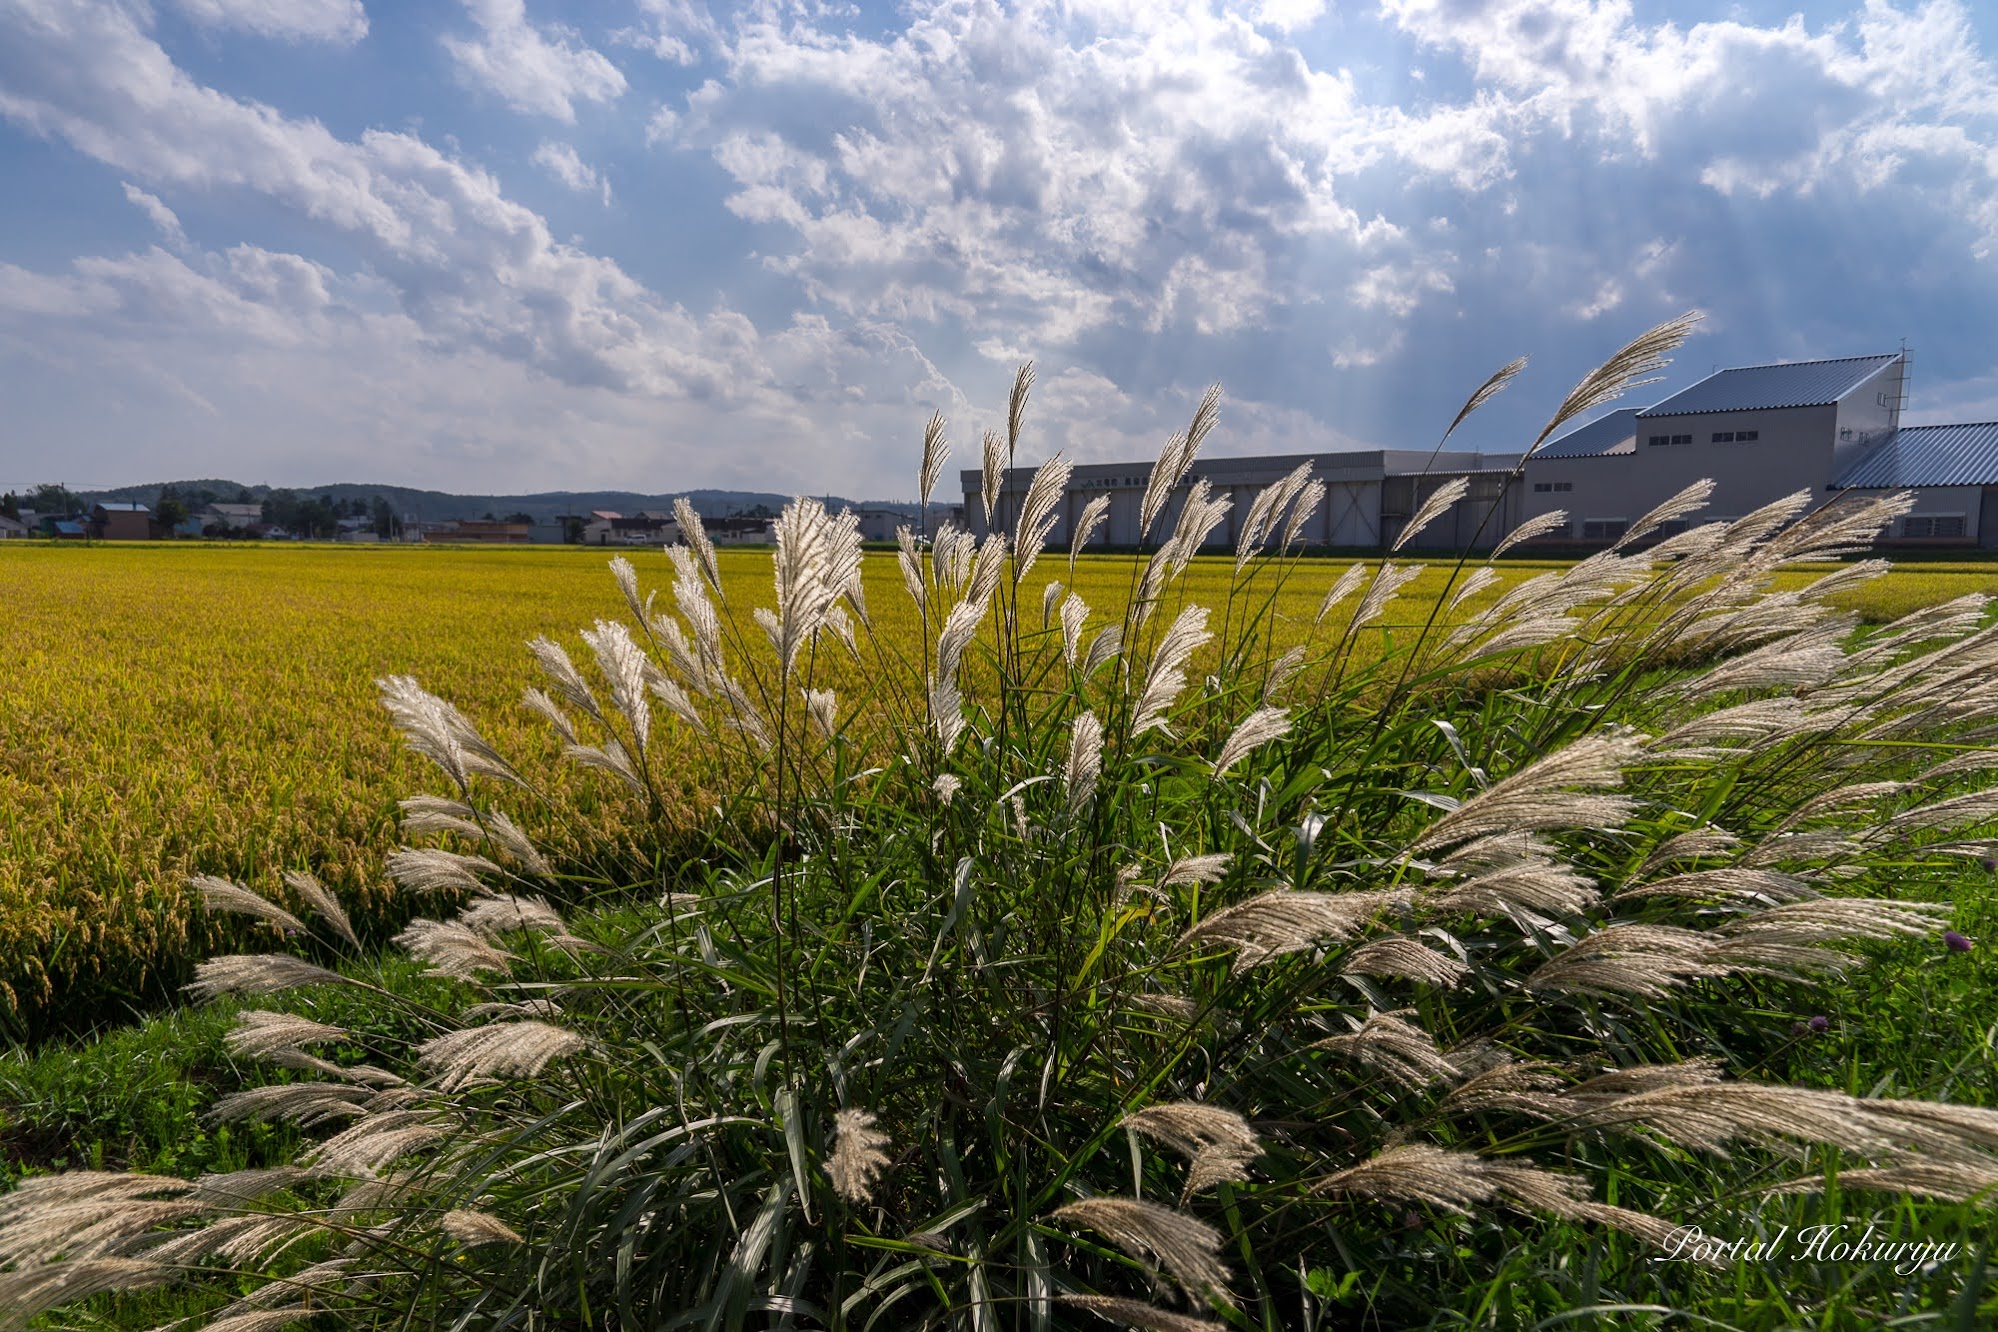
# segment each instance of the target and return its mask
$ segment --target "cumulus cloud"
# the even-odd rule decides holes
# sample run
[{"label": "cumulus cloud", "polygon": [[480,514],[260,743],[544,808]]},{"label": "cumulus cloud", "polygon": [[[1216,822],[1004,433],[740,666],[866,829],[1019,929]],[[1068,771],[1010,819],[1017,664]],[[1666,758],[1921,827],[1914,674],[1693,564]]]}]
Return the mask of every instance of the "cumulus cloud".
[{"label": "cumulus cloud", "polygon": [[1812,27],[1800,14],[1773,28],[1730,19],[1680,26],[1638,22],[1628,0],[1383,0],[1383,11],[1401,28],[1430,46],[1454,54],[1498,94],[1483,101],[1489,120],[1549,126],[1605,160],[1631,157],[1668,166],[1720,195],[1766,198],[1841,189],[1910,192],[1977,220],[1983,235],[1979,258],[1998,245],[1998,153],[1998,77],[1978,50],[1968,11],[1959,0],[1925,0],[1906,9],[1884,0],[1867,0],[1850,21]]},{"label": "cumulus cloud", "polygon": [[744,374],[727,345],[708,350],[704,320],[658,298],[613,261],[553,239],[542,217],[506,197],[494,176],[407,133],[370,130],[354,142],[338,138],[317,122],[288,118],[274,109],[224,96],[189,79],[122,8],[75,10],[62,25],[32,29],[0,50],[0,113],[150,182],[191,188],[252,190],[348,235],[427,334],[454,344],[480,345],[557,378],[650,393],[727,395]]},{"label": "cumulus cloud", "polygon": [[314,40],[350,45],[364,39],[370,27],[361,0],[174,0],[175,6],[196,23],[211,27],[233,28],[287,41]]},{"label": "cumulus cloud", "polygon": [[579,34],[557,25],[536,26],[527,20],[524,0],[464,0],[466,10],[482,32],[477,38],[445,37],[444,44],[461,74],[471,85],[494,93],[521,113],[547,116],[565,123],[575,123],[575,102],[612,102],[622,95],[627,86],[624,75],[603,54],[581,43]]},{"label": "cumulus cloud", "polygon": [[[556,0],[468,0],[456,36],[396,34],[476,93],[449,123],[477,150],[418,128],[342,129],[226,91],[227,68],[196,78],[160,45],[178,32],[128,0],[0,0],[0,121],[101,163],[157,230],[158,248],[0,269],[0,390],[49,414],[110,411],[121,393],[194,449],[225,419],[279,422],[282,384],[318,439],[416,439],[378,452],[388,466],[527,475],[559,451],[565,477],[908,494],[908,465],[930,409],[945,410],[962,460],[997,416],[1015,362],[1040,363],[1030,448],[1096,459],[1150,456],[1214,378],[1231,392],[1215,452],[1426,445],[1485,373],[1521,351],[1537,354],[1529,380],[1481,415],[1462,443],[1517,448],[1567,386],[1629,334],[1690,304],[1713,308],[1696,363],[1877,350],[1908,331],[1938,402],[1986,403],[1998,209],[1998,86],[1962,0],[1826,0],[1841,10],[1771,23],[1711,0],[1707,19],[1621,0],[1386,0],[1375,10],[1295,0],[1215,0],[1173,7],[1107,0],[916,4],[863,19],[834,4],[640,0],[602,37],[557,26]],[[479,159],[530,160],[566,188],[643,209],[642,173],[665,177],[702,267],[557,238]],[[202,21],[305,39],[307,14],[364,16],[356,4],[163,0]],[[593,109],[627,118],[626,135],[524,132],[507,108],[567,124]],[[245,246],[223,231],[231,199],[255,196],[273,226]],[[592,41],[644,70],[642,103]],[[404,125],[367,105],[337,123]],[[647,160],[615,156],[643,128]]]},{"label": "cumulus cloud", "polygon": [[531,160],[569,188],[577,192],[598,194],[606,207],[611,203],[611,188],[607,179],[583,161],[572,146],[545,140],[533,154]]},{"label": "cumulus cloud", "polygon": [[1353,204],[1346,179],[1388,160],[1422,175],[1483,179],[1503,170],[1503,145],[1411,113],[1361,104],[1349,75],[1314,68],[1266,29],[1309,19],[1308,6],[1264,13],[1081,4],[1003,11],[980,6],[923,8],[904,30],[869,39],[830,25],[748,16],[720,42],[730,81],[708,85],[653,119],[653,138],[709,152],[737,185],[727,205],[745,219],[790,227],[798,243],[769,260],[823,303],[859,316],[977,320],[982,334],[1006,344],[1062,345],[1118,325],[1219,334],[1261,324],[1308,289],[1305,270],[1328,259],[1375,262],[1401,239],[1400,227]]}]

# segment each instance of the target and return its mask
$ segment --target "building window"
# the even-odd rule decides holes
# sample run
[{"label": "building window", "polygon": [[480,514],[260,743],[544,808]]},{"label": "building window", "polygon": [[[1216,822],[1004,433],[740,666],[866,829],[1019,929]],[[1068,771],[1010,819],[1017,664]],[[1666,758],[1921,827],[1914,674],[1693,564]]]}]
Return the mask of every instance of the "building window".
[{"label": "building window", "polygon": [[1573,489],[1573,482],[1555,482],[1552,486],[1556,492],[1571,492]]},{"label": "building window", "polygon": [[1960,538],[1965,535],[1965,519],[1963,515],[1914,515],[1903,519],[1903,537],[1910,539],[1931,539]]},{"label": "building window", "polygon": [[1587,519],[1582,522],[1582,541],[1612,540],[1622,537],[1628,528],[1628,520],[1623,518],[1612,519]]},{"label": "building window", "polygon": [[1711,437],[1711,442],[1718,443],[1730,443],[1735,441],[1735,432],[1714,432]]},{"label": "building window", "polygon": [[1657,535],[1661,538],[1669,538],[1684,534],[1688,529],[1688,521],[1684,519],[1662,521],[1657,529]]},{"label": "building window", "polygon": [[1535,493],[1546,493],[1551,492],[1552,488],[1551,483],[1534,483],[1533,489]]},{"label": "building window", "polygon": [[1714,432],[1711,437],[1713,443],[1755,442],[1759,437],[1759,431],[1746,430],[1742,431],[1734,431]]},{"label": "building window", "polygon": [[1664,446],[1689,445],[1692,441],[1692,436],[1688,434],[1675,434],[1671,435],[1653,435],[1648,437],[1648,444],[1654,446]]}]

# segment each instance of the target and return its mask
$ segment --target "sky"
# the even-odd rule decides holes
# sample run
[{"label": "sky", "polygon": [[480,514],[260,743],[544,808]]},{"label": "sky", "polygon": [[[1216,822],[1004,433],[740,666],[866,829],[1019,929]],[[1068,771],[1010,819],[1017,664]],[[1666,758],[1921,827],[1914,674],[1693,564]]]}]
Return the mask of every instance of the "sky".
[{"label": "sky", "polygon": [[345,481],[484,493],[721,488],[912,499],[924,423],[943,412],[956,466],[973,466],[1022,360],[1037,372],[1019,461],[1149,459],[1214,381],[1226,393],[1210,455],[1433,447],[1466,395],[1522,353],[1529,369],[1458,432],[1452,446],[1519,450],[1582,374],[1650,325],[1691,308],[1707,317],[1647,402],[1723,366],[1911,349],[1910,423],[1998,419],[1998,6],[1954,0],[1447,0],[845,4],[628,0],[0,0],[0,487],[59,481],[79,490],[195,476],[301,487]]}]

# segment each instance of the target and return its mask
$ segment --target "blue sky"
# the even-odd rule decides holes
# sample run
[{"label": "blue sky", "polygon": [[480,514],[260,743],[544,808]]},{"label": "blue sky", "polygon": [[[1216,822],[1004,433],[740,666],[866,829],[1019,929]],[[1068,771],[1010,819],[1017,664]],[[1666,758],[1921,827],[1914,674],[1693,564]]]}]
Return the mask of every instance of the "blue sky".
[{"label": "blue sky", "polygon": [[0,485],[109,486],[201,474],[300,487],[345,480],[473,491],[722,487],[909,498],[923,423],[941,409],[959,462],[971,465],[1021,358],[1038,366],[1023,462],[1063,449],[1083,462],[1152,455],[1212,380],[1227,390],[1216,454],[1428,446],[1484,375],[1523,352],[1530,370],[1459,433],[1458,445],[1518,449],[1580,375],[1649,324],[1692,307],[1709,316],[1656,395],[1723,365],[1913,349],[1911,421],[1998,419],[1998,17],[1963,0],[1708,4],[1636,0],[1264,0],[1181,6],[1142,3],[705,6],[690,0],[0,0]]}]

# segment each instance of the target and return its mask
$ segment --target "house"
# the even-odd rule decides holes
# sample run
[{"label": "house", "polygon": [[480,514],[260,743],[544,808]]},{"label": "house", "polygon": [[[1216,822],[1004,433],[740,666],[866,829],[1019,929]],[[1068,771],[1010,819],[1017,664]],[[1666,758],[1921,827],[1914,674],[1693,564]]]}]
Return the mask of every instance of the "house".
[{"label": "house", "polygon": [[136,503],[100,503],[92,506],[88,522],[92,535],[98,540],[144,540],[153,538],[157,532],[149,506]]},{"label": "house", "polygon": [[40,528],[41,534],[59,540],[88,540],[91,534],[85,522],[81,520],[43,517]]},{"label": "house", "polygon": [[774,519],[762,516],[731,516],[704,521],[703,526],[711,542],[716,546],[733,545],[761,545],[775,543]]},{"label": "house", "polygon": [[205,506],[193,516],[199,521],[201,532],[218,534],[247,532],[262,523],[262,505],[257,503],[212,503]]},{"label": "house", "polygon": [[583,528],[582,544],[605,545],[651,545],[660,546],[676,544],[681,540],[679,525],[671,514],[655,511],[643,511],[629,517],[613,511],[593,511]]},{"label": "house", "polygon": [[485,519],[477,520],[459,519],[449,524],[423,530],[422,539],[428,543],[467,543],[493,545],[530,544],[533,524]]},{"label": "house", "polygon": [[26,524],[16,519],[0,514],[0,539],[20,539],[29,536],[29,529]]},{"label": "house", "polygon": [[901,510],[882,506],[865,506],[854,510],[859,532],[863,541],[889,543],[896,541],[896,531],[904,526],[915,528],[918,522],[912,515]]}]

